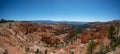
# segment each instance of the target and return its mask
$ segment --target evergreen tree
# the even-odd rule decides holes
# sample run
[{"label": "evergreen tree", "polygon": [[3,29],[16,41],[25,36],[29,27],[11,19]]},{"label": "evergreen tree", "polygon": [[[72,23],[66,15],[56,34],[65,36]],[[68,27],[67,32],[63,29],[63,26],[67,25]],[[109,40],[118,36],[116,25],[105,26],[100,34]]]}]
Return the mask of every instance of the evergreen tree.
[{"label": "evergreen tree", "polygon": [[88,45],[86,54],[92,54],[94,49],[96,45],[94,41],[94,38],[92,37]]},{"label": "evergreen tree", "polygon": [[45,51],[45,54],[47,54],[48,50],[47,52],[47,48]]},{"label": "evergreen tree", "polygon": [[108,30],[109,34],[108,32],[108,38],[111,39],[112,42],[114,40],[115,30],[114,32],[115,28],[112,26],[114,25],[110,25],[109,32]]},{"label": "evergreen tree", "polygon": [[35,53],[38,54],[39,54],[39,49],[37,49]]}]

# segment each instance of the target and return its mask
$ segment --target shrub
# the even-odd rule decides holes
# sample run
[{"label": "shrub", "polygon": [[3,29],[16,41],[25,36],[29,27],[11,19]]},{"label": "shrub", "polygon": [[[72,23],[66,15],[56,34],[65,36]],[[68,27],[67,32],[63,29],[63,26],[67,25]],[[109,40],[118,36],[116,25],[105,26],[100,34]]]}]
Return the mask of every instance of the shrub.
[{"label": "shrub", "polygon": [[92,37],[88,45],[86,54],[92,54],[94,49],[96,45],[94,41],[94,38]]},{"label": "shrub", "polygon": [[74,54],[74,52],[72,51],[68,52],[71,54]]},{"label": "shrub", "polygon": [[26,47],[25,50],[27,52],[29,52],[30,48],[28,47]]},{"label": "shrub", "polygon": [[94,53],[97,54],[106,54],[104,51],[104,47],[103,43],[104,45],[103,41],[103,37],[100,42],[99,51]]}]

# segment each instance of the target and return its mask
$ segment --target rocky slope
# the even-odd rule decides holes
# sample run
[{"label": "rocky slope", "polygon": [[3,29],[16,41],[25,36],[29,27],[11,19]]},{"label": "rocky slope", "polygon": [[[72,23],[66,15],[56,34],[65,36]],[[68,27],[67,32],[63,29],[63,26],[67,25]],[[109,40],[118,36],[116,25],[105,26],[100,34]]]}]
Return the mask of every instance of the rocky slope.
[{"label": "rocky slope", "polygon": [[[94,41],[96,45],[94,49],[93,54],[98,51],[99,51],[99,47],[101,42],[101,38],[103,40],[104,46],[108,46],[109,45],[111,41],[108,37],[109,29],[110,25],[114,25],[112,26],[117,27],[119,25],[120,21],[114,21],[110,22],[101,23],[103,22],[101,22],[97,23],[97,22],[86,24],[90,26],[91,27],[85,28],[82,30],[83,31],[76,34],[74,34],[74,32],[75,26],[66,24],[66,23],[47,24],[34,23],[30,22],[14,22],[0,23],[0,54],[46,54],[44,53],[51,54],[68,54],[72,53],[77,54],[86,54],[89,43],[90,43],[91,37],[94,37]],[[112,50],[107,53],[109,53],[113,52],[113,54],[116,53],[120,53],[118,50],[120,49],[119,46],[118,48],[117,46],[115,51],[112,51]],[[117,36],[120,36],[120,29],[119,31]]]}]

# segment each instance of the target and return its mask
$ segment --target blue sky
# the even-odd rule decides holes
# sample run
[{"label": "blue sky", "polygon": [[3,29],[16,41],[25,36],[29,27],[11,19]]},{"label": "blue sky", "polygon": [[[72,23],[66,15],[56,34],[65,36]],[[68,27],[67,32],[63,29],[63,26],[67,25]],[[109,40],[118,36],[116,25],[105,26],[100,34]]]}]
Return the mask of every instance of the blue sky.
[{"label": "blue sky", "polygon": [[108,21],[120,19],[120,0],[0,0],[0,18],[8,19],[13,20],[46,20],[63,21],[90,21],[88,22],[97,21]]}]

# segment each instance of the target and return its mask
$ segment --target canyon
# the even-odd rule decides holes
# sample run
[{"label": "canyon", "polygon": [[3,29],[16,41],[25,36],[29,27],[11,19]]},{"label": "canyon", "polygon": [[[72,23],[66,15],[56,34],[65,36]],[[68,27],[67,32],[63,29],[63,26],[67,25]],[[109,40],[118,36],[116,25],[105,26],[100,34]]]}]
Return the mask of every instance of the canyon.
[{"label": "canyon", "polygon": [[[101,50],[102,53],[101,54],[105,53],[106,54],[120,54],[120,41],[117,41],[118,40],[120,40],[120,21],[118,20],[114,20],[116,21],[104,22],[90,22],[86,24],[79,25],[75,25],[64,23],[61,22],[52,24],[44,23],[26,22],[15,21],[13,22],[8,22],[0,23],[0,54],[96,54]],[[117,44],[113,44],[112,43],[114,43],[114,41],[112,42],[112,39],[107,37],[109,37],[109,35],[111,26],[115,28],[114,29],[112,32],[115,32],[113,36],[115,36],[115,38],[117,38],[115,43],[117,42]],[[91,51],[92,53],[88,52],[90,51],[88,46],[89,46],[92,41],[92,39],[95,45],[94,49],[90,49],[93,51]],[[114,47],[110,47],[115,45],[114,50],[111,49]],[[101,47],[102,46],[104,47]],[[86,53],[87,52],[89,53]]]}]

